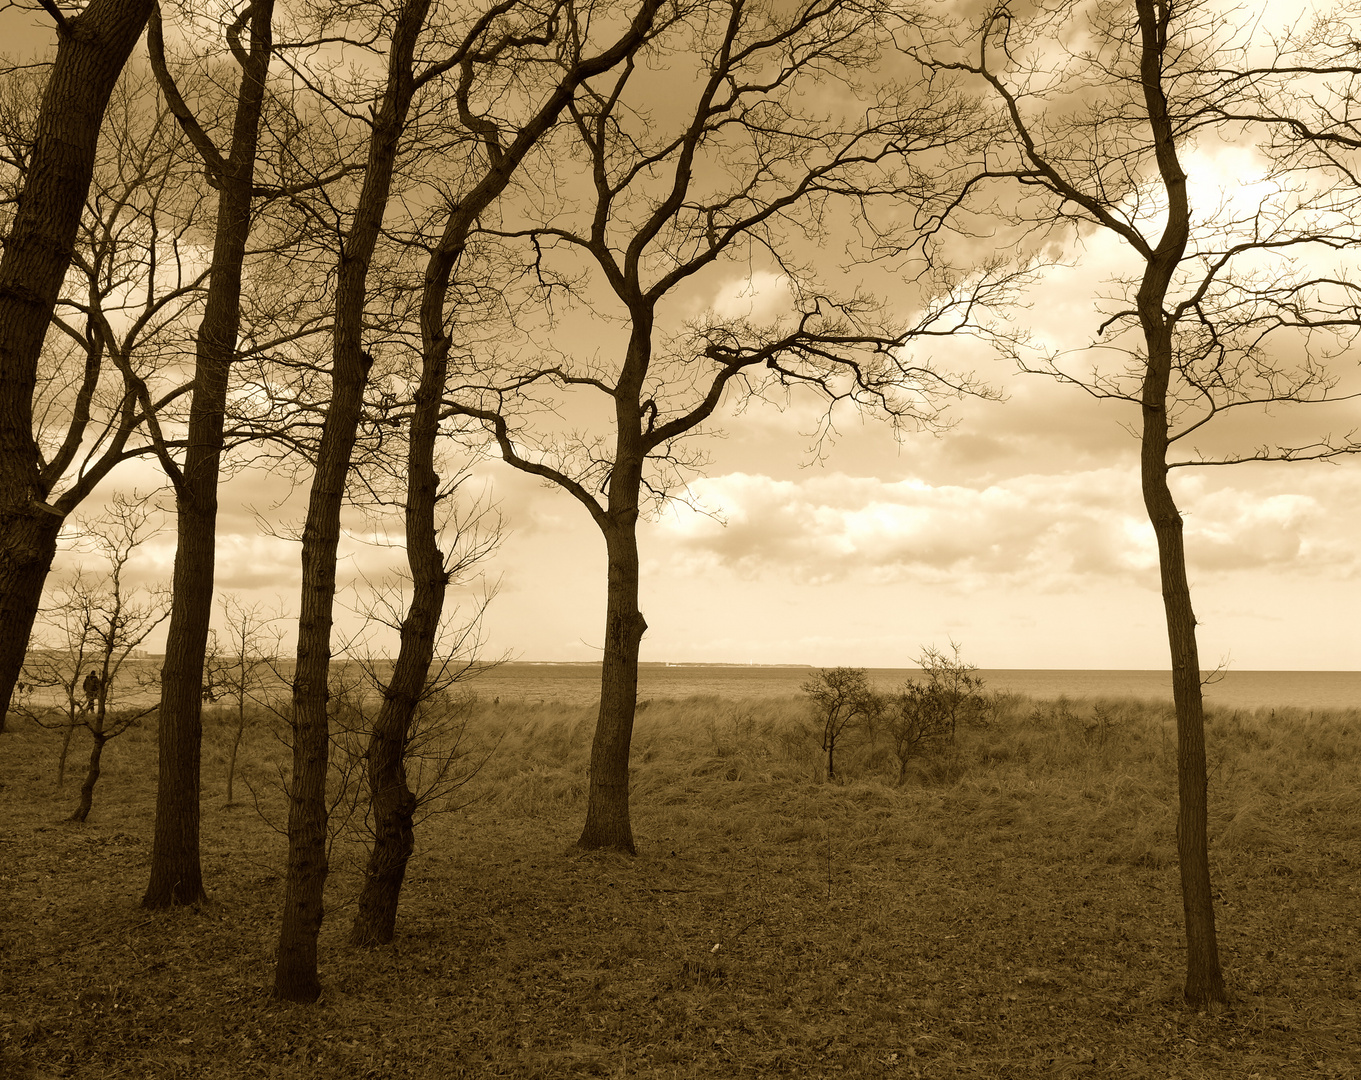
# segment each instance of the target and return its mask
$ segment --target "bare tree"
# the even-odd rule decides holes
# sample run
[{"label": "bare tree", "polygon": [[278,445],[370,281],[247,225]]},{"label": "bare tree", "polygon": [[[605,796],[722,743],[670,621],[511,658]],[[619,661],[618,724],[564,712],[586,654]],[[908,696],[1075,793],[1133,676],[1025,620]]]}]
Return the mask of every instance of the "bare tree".
[{"label": "bare tree", "polygon": [[[193,256],[195,234],[202,228],[201,186],[181,151],[180,138],[167,111],[157,102],[154,82],[134,65],[125,72],[110,96],[85,207],[77,229],[65,283],[57,299],[31,390],[30,405],[33,461],[43,492],[47,525],[56,529],[116,466],[130,458],[154,453],[162,423],[173,422],[173,407],[187,393],[188,381],[177,361],[182,346],[181,323],[200,301],[203,272]],[[0,122],[16,189],[29,177],[26,150],[34,145],[36,117],[25,99],[32,72],[3,85],[10,106],[0,111]],[[46,571],[34,565],[26,585],[29,602],[36,603]],[[27,641],[0,635],[0,650],[23,647]],[[9,598],[16,619],[22,620],[18,593]],[[0,670],[10,663],[0,654]]]},{"label": "bare tree", "polygon": [[[839,207],[854,209],[890,196],[900,203],[921,178],[901,162],[935,154],[959,136],[968,104],[938,84],[910,86],[898,100],[871,80],[893,16],[887,7],[812,0],[777,10],[736,0],[703,2],[656,45],[667,62],[631,63],[581,93],[554,151],[549,176],[495,235],[524,249],[531,288],[551,305],[569,285],[594,314],[604,357],[570,358],[542,334],[504,364],[496,380],[473,371],[450,397],[450,411],[481,420],[506,463],[567,490],[589,514],[604,538],[608,563],[600,706],[591,756],[588,807],[578,846],[635,852],[628,803],[629,751],[636,707],[638,658],[647,623],[639,609],[639,517],[678,488],[701,458],[686,448],[726,399],[798,386],[814,388],[832,404],[850,401],[881,411],[908,429],[934,425],[942,398],[977,388],[969,378],[949,379],[910,357],[908,343],[970,327],[986,297],[1007,287],[984,267],[966,282],[943,271],[897,287],[915,318],[891,317],[864,290],[830,288],[813,270],[826,242],[845,243],[831,225]],[[682,327],[671,311],[683,301],[721,288],[724,274],[753,281],[763,273],[776,283],[779,314],[769,319],[707,316]],[[536,430],[561,399],[577,400],[605,421],[606,431]],[[656,66],[669,69],[665,109],[653,109]]]},{"label": "bare tree", "polygon": [[268,614],[260,604],[248,603],[228,594],[221,599],[223,635],[210,635],[210,648],[206,649],[203,697],[211,700],[224,695],[232,700],[234,709],[226,779],[226,803],[233,806],[234,782],[239,749],[263,688],[274,683],[284,630],[278,625],[282,616]]},{"label": "bare tree", "polygon": [[50,504],[39,453],[33,437],[33,402],[44,341],[71,260],[74,243],[94,166],[102,118],[112,90],[147,20],[152,0],[93,0],[77,15],[69,17],[54,3],[45,5],[57,26],[58,49],[39,107],[34,141],[26,157],[23,184],[0,258],[0,729],[8,710],[64,515]]},{"label": "bare tree", "polygon": [[805,681],[801,688],[808,698],[822,729],[821,747],[827,755],[827,780],[835,780],[834,754],[837,741],[845,731],[858,721],[864,723],[880,711],[880,703],[869,683],[867,670],[842,667],[820,670],[818,675]]},{"label": "bare tree", "polygon": [[336,563],[341,510],[364,390],[373,359],[364,346],[364,314],[367,298],[366,281],[386,210],[402,131],[416,90],[415,53],[429,8],[429,0],[404,0],[391,17],[385,86],[372,108],[372,129],[362,187],[341,246],[336,285],[330,396],[312,480],[302,548],[303,577],[293,695],[293,771],[289,786],[288,859],[285,896],[274,988],[276,998],[310,1002],[320,994],[315,945],[323,917],[322,895],[327,872],[325,787],[329,750],[327,706]]},{"label": "bare tree", "polygon": [[[1178,726],[1178,844],[1187,946],[1186,1002],[1198,1008],[1227,1001],[1217,944],[1207,845],[1207,785],[1201,676],[1180,511],[1168,482],[1171,469],[1185,466],[1328,457],[1361,449],[1350,437],[1307,445],[1226,449],[1207,432],[1207,424],[1229,412],[1263,414],[1270,405],[1332,400],[1337,380],[1309,351],[1307,340],[1282,341],[1299,323],[1283,315],[1280,298],[1288,292],[1299,302],[1312,291],[1288,264],[1292,250],[1331,250],[1341,242],[1322,217],[1288,198],[1289,191],[1235,215],[1230,207],[1192,208],[1184,158],[1199,129],[1222,122],[1222,106],[1238,93],[1220,68],[1234,59],[1230,23],[1207,4],[1130,0],[1091,9],[1069,2],[1023,18],[1005,2],[991,7],[967,36],[935,41],[927,51],[941,69],[971,74],[998,105],[996,135],[984,159],[969,162],[948,213],[966,219],[975,197],[992,199],[983,210],[1047,239],[1057,230],[1095,226],[1116,238],[1141,269],[1132,279],[1116,281],[1113,305],[1097,331],[1104,349],[1129,359],[1120,370],[1073,373],[1060,356],[1033,366],[1100,397],[1124,401],[1139,409],[1141,493],[1157,540]],[[1071,20],[1083,23],[1082,51],[1065,48]],[[998,184],[1011,184],[1027,198],[993,197]],[[1252,269],[1265,253],[1274,261],[1266,275]]]},{"label": "bare tree", "polygon": [[64,700],[64,725],[70,730],[79,722],[91,732],[92,745],[78,805],[69,820],[83,823],[89,815],[105,745],[156,708],[151,704],[136,704],[119,701],[128,691],[127,680],[117,681],[123,665],[168,615],[169,596],[164,588],[137,586],[129,580],[129,564],[139,547],[154,535],[154,508],[139,500],[116,496],[100,518],[82,523],[77,545],[87,544],[106,566],[97,572],[80,567],[58,584],[42,615],[46,640],[28,669],[35,684],[58,688]]},{"label": "bare tree", "polygon": [[931,742],[954,741],[959,724],[983,724],[987,705],[983,692],[983,678],[976,674],[977,667],[962,661],[960,644],[951,641],[950,653],[933,646],[924,648],[917,661],[924,678],[907,680],[898,691],[880,697],[874,720],[887,731],[899,763],[899,786],[905,782],[909,760]]},{"label": "bare tree", "polygon": [[[302,545],[303,580],[293,704],[294,768],[290,791],[290,837],[288,881],[275,987],[277,997],[312,1001],[320,990],[316,972],[316,939],[322,916],[321,896],[326,873],[325,849],[326,697],[340,514],[373,356],[364,342],[368,275],[382,227],[406,121],[416,95],[453,72],[465,90],[456,119],[487,152],[469,163],[441,236],[433,246],[446,288],[474,222],[490,207],[511,180],[522,158],[556,119],[596,58],[580,60],[574,51],[587,39],[589,23],[567,5],[536,6],[509,0],[491,5],[467,22],[421,40],[430,0],[404,0],[393,16],[385,89],[373,112],[373,130],[363,184],[345,238],[337,274],[330,397],[317,451]],[[557,81],[506,145],[499,143],[500,128],[471,109],[484,73],[511,73],[546,62],[554,64],[565,54],[567,60]],[[430,637],[440,605],[421,603],[422,626],[413,632],[425,660],[410,667],[411,685],[390,689],[391,696],[415,701],[424,685]],[[659,5],[657,0],[646,0],[618,43],[601,54],[608,68],[641,43]],[[428,582],[440,588],[438,565],[418,573],[413,601]],[[431,403],[426,410],[437,418],[441,384],[437,378],[423,394]],[[440,371],[446,346],[422,359]],[[515,96],[514,78],[500,91]],[[438,480],[422,468],[420,483]],[[424,530],[413,534],[413,542],[424,544]]]},{"label": "bare tree", "polygon": [[219,192],[206,304],[195,341],[195,369],[183,467],[164,452],[161,461],[176,492],[178,538],[174,574],[174,600],[161,685],[157,811],[149,883],[141,904],[151,909],[199,901],[205,897],[199,850],[202,667],[212,607],[217,502],[229,369],[236,352],[241,316],[241,281],[252,217],[256,157],[272,47],[273,0],[252,0],[227,24],[225,35],[241,71],[229,146],[224,155],[186,102],[166,63],[159,3],[153,10],[148,38],[152,65],[171,108]]}]

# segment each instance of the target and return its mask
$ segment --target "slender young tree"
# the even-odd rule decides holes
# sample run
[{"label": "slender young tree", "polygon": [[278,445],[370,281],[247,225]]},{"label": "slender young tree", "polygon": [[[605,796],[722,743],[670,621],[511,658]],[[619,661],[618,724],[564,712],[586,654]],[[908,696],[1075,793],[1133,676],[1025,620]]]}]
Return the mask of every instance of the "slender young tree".
[{"label": "slender young tree", "polygon": [[[591,516],[606,543],[607,575],[600,706],[592,749],[586,819],[578,844],[584,849],[636,850],[629,816],[628,771],[641,643],[647,624],[639,608],[638,524],[650,501],[662,498],[696,462],[683,448],[729,396],[796,384],[813,387],[833,401],[855,400],[912,427],[935,423],[940,398],[967,388],[909,360],[905,350],[912,338],[947,334],[969,326],[984,295],[1005,285],[984,271],[967,284],[951,278],[932,304],[930,282],[917,281],[917,319],[889,317],[864,293],[831,290],[812,269],[838,206],[855,207],[907,192],[899,161],[934,154],[958,137],[966,104],[938,83],[898,102],[882,87],[862,84],[885,46],[891,14],[886,7],[811,0],[778,11],[737,0],[703,2],[656,45],[666,62],[632,63],[578,95],[561,142],[554,144],[556,168],[569,161],[582,177],[558,181],[557,192],[496,232],[503,241],[525,244],[536,285],[597,274],[599,285],[580,294],[601,316],[596,328],[621,326],[609,359],[574,360],[536,339],[492,381],[473,372],[450,398],[451,411],[482,421],[507,464],[564,488]],[[672,312],[687,300],[759,272],[779,282],[781,315],[768,322],[711,315],[684,327]],[[605,434],[535,433],[526,417],[552,395],[586,397],[613,422]],[[667,70],[665,108],[655,109],[657,70]],[[843,112],[830,111],[828,102],[849,103]]]},{"label": "slender young tree", "polygon": [[43,618],[54,632],[55,657],[45,662],[50,673],[60,672],[55,681],[62,687],[73,714],[91,734],[91,749],[77,807],[68,820],[82,824],[88,818],[106,744],[155,709],[148,704],[141,707],[118,703],[126,687],[117,685],[122,666],[169,614],[169,596],[164,588],[140,586],[129,580],[129,563],[154,532],[152,507],[117,495],[99,518],[83,523],[78,541],[88,542],[105,565],[103,573],[87,573],[81,568],[60,583]]},{"label": "slender young tree", "polygon": [[[1207,4],[1125,0],[1092,10],[1068,3],[1024,18],[1004,2],[991,8],[968,37],[933,44],[928,53],[940,68],[973,75],[999,105],[996,132],[983,162],[971,162],[948,213],[960,213],[974,195],[989,197],[988,211],[1046,235],[1076,225],[1096,226],[1117,238],[1139,267],[1098,332],[1104,345],[1122,349],[1132,362],[1121,371],[1074,375],[1056,359],[1037,367],[1098,397],[1120,399],[1138,408],[1142,499],[1156,538],[1176,707],[1179,805],[1177,835],[1187,948],[1186,1002],[1198,1008],[1228,1001],[1217,943],[1207,840],[1207,776],[1201,674],[1181,515],[1168,478],[1174,468],[1196,465],[1327,457],[1359,449],[1352,439],[1234,452],[1207,440],[1206,425],[1226,413],[1329,400],[1338,380],[1309,355],[1306,342],[1280,340],[1298,321],[1282,317],[1281,297],[1289,293],[1299,305],[1308,283],[1264,287],[1251,262],[1266,252],[1275,259],[1272,281],[1296,281],[1285,260],[1295,248],[1333,249],[1340,242],[1326,220],[1303,206],[1262,202],[1235,216],[1231,207],[1192,207],[1186,162],[1199,130],[1220,123],[1224,104],[1235,97],[1234,80],[1219,69],[1231,56],[1229,29]],[[1078,19],[1085,21],[1082,52],[1063,50],[1064,33]],[[992,189],[1008,182],[1025,195],[1007,211]]]},{"label": "slender young tree", "polygon": [[[252,707],[261,700],[263,688],[274,681],[284,630],[279,624],[283,616],[268,614],[261,605],[248,603],[233,595],[222,597],[223,632],[221,639],[211,636],[205,663],[205,697],[211,688],[215,696],[223,693],[232,699],[234,712],[226,777],[226,805],[234,805],[234,784],[239,748],[252,721]],[[224,640],[225,646],[217,647]]]},{"label": "slender young tree", "polygon": [[56,23],[59,47],[42,97],[34,140],[27,157],[23,187],[0,256],[0,729],[20,672],[44,582],[54,556],[63,515],[51,506],[33,433],[33,400],[44,340],[70,263],[76,235],[93,171],[102,118],[115,85],[149,15],[152,0],[93,0],[78,14],[69,18],[55,3],[44,4]]}]

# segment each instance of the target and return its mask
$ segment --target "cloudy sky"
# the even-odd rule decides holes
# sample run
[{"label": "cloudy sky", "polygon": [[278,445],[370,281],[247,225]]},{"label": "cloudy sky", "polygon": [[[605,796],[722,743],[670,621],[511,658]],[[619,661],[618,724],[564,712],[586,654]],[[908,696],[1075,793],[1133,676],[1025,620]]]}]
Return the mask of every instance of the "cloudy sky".
[{"label": "cloudy sky", "polygon": [[[1100,402],[1042,376],[1020,374],[977,341],[938,347],[933,358],[944,367],[975,370],[1004,393],[1001,401],[967,400],[951,408],[954,427],[939,436],[907,434],[898,442],[884,424],[848,411],[836,414],[838,437],[815,450],[810,443],[822,406],[811,398],[727,410],[705,448],[711,460],[685,496],[642,525],[644,660],[905,666],[927,645],[959,642],[967,659],[985,668],[1159,668],[1168,662],[1154,542],[1140,499],[1132,407]],[[1226,660],[1239,669],[1356,669],[1355,611],[1361,606],[1356,537],[1361,534],[1361,461],[1178,470],[1174,485],[1185,515],[1193,594],[1205,667]],[[506,539],[483,568],[498,590],[485,619],[485,653],[527,660],[585,661],[600,656],[604,608],[604,544],[589,518],[572,498],[491,460],[475,466],[476,479],[503,517]],[[219,542],[219,588],[244,599],[296,611],[299,547],[277,535],[301,519],[303,496],[269,473],[248,470],[225,488]],[[1092,236],[1070,248],[1012,317],[1050,346],[1069,349],[1076,369],[1102,318],[1093,295],[1096,284],[1125,267],[1117,247]],[[389,580],[402,554],[354,517],[340,576],[356,583]],[[1195,169],[1201,198],[1247,198],[1242,150],[1204,149]],[[1251,417],[1232,433],[1252,446],[1257,424],[1340,434],[1361,426],[1361,407],[1354,402],[1314,410],[1305,419]],[[140,574],[168,578],[174,549],[169,533],[148,546]],[[153,467],[135,466],[117,478],[117,487],[145,492],[157,483]],[[751,291],[750,283],[731,278],[710,286],[716,307]],[[345,614],[341,632],[357,633],[359,616]],[[1346,354],[1336,362],[1348,377],[1356,362]]]}]

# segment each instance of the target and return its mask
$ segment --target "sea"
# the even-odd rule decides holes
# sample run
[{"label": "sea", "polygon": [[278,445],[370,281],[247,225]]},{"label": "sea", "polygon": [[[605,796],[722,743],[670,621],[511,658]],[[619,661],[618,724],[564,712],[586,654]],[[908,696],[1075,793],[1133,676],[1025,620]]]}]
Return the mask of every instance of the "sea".
[{"label": "sea", "polygon": [[[1289,707],[1338,710],[1361,707],[1361,671],[1228,671],[1218,674],[1205,690],[1207,704],[1245,709]],[[639,700],[710,695],[733,699],[795,695],[818,668],[796,665],[758,665],[641,663],[639,673]],[[1036,698],[1133,698],[1172,700],[1170,672],[1153,670],[1081,670],[979,669],[985,690],[1011,692]],[[601,671],[599,663],[506,662],[481,672],[468,684],[481,698],[535,702],[557,701],[573,704],[588,704],[598,700]],[[887,690],[921,674],[918,669],[870,668],[868,676],[877,687]]]}]

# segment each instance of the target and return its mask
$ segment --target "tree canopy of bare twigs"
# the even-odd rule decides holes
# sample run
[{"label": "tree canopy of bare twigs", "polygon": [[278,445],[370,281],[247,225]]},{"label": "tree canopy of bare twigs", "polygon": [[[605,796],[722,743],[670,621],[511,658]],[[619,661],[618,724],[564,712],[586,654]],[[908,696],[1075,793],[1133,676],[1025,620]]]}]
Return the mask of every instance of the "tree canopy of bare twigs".
[{"label": "tree canopy of bare twigs", "polygon": [[1073,356],[1015,352],[1024,369],[1043,371],[1100,398],[1117,398],[1138,408],[1143,498],[1157,541],[1178,715],[1179,847],[1188,950],[1186,1000],[1197,1008],[1227,1001],[1216,940],[1206,835],[1207,796],[1201,679],[1180,512],[1167,477],[1181,466],[1332,457],[1361,450],[1353,435],[1323,436],[1307,445],[1225,446],[1214,441],[1211,423],[1227,413],[1250,410],[1260,417],[1277,405],[1327,402],[1337,396],[1338,374],[1326,364],[1328,321],[1300,313],[1318,310],[1330,283],[1310,274],[1298,258],[1334,254],[1348,243],[1335,208],[1290,185],[1276,184],[1246,207],[1227,199],[1207,205],[1192,198],[1195,149],[1241,92],[1239,82],[1223,68],[1242,58],[1230,19],[1208,4],[1131,0],[1091,8],[1069,3],[1023,15],[1003,1],[961,31],[937,31],[906,49],[944,71],[967,74],[994,107],[988,151],[959,163],[957,195],[941,212],[967,230],[982,217],[1002,220],[1033,244],[1093,227],[1113,236],[1137,269],[1110,281],[1092,350],[1116,362],[1077,372]]},{"label": "tree canopy of bare twigs", "polygon": [[[608,561],[601,701],[592,758],[587,816],[580,846],[635,851],[628,811],[627,773],[644,618],[638,608],[640,514],[677,490],[702,458],[689,444],[725,401],[810,388],[826,398],[829,419],[837,403],[854,403],[909,429],[937,427],[944,399],[985,390],[971,377],[933,369],[919,344],[983,325],[982,311],[1008,294],[1019,271],[1000,272],[992,261],[963,273],[951,270],[927,234],[900,227],[892,236],[900,259],[910,259],[909,281],[896,281],[893,307],[855,281],[831,282],[826,248],[848,244],[857,223],[870,230],[870,208],[890,204],[896,213],[930,200],[921,165],[966,136],[968,103],[944,79],[889,81],[875,66],[901,13],[887,6],[811,0],[779,12],[737,0],[696,3],[650,50],[579,92],[533,187],[503,210],[504,224],[486,232],[521,255],[519,319],[536,299],[550,329],[559,308],[576,303],[587,309],[599,350],[592,356],[565,355],[542,331],[488,372],[485,358],[450,382],[449,412],[480,421],[505,462],[568,491],[603,533]],[[762,314],[724,314],[714,294],[756,287],[761,279],[773,283]],[[600,428],[545,427],[559,407],[604,418]],[[687,320],[675,314],[688,302],[702,304],[706,313]]]}]

